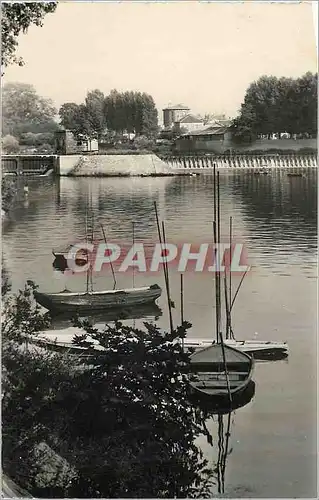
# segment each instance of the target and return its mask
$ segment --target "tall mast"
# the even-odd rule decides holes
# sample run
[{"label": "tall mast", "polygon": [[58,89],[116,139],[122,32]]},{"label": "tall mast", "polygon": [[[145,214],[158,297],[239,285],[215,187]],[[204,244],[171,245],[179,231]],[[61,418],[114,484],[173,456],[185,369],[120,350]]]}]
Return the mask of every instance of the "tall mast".
[{"label": "tall mast", "polygon": [[[90,205],[92,216],[91,221],[92,225],[91,232],[91,242],[93,245],[94,241],[94,216],[92,200],[92,194],[90,200]],[[91,290],[93,293],[93,270],[91,265],[91,263],[89,268],[90,270],[90,274]]]},{"label": "tall mast", "polygon": [[[111,268],[113,279],[113,288],[115,291],[116,285],[116,279],[114,269],[111,259],[109,255],[109,261]],[[106,246],[107,244],[107,242],[105,233],[104,228],[102,224],[100,224],[104,239]]]},{"label": "tall mast", "polygon": [[215,310],[216,332],[216,340],[218,343],[219,339],[220,322],[219,309],[218,286],[218,271],[217,267],[218,259],[218,241],[217,216],[217,197],[216,174],[216,166],[214,163],[213,176],[213,181],[214,203],[214,214],[213,229],[213,233],[215,252]]},{"label": "tall mast", "polygon": [[218,281],[217,279],[218,287],[218,309],[219,325],[219,329],[217,333],[219,338],[221,331],[220,333],[221,327],[221,281],[220,258],[220,223],[220,187],[219,172],[217,172],[217,250],[218,260],[217,258],[218,266],[217,275]]},{"label": "tall mast", "polygon": [[232,271],[231,267],[232,263],[232,245],[233,233],[232,220],[232,216],[230,216],[230,235],[229,233],[230,241],[230,249],[229,270],[229,296],[228,305],[229,303],[228,312],[229,316],[228,320],[229,334],[230,338],[232,335],[232,325],[230,308],[232,301]]},{"label": "tall mast", "polygon": [[[135,246],[135,224],[133,220],[132,225],[132,239],[133,249]],[[132,269],[132,287],[135,288],[135,268],[133,264]]]},{"label": "tall mast", "polygon": [[[90,269],[90,265],[89,265],[86,271],[86,293],[90,292],[89,291],[89,283]],[[86,238],[86,242],[88,248],[88,212],[86,208],[85,228]],[[89,261],[89,257],[88,250],[86,253],[88,261],[88,264],[90,264]]]}]

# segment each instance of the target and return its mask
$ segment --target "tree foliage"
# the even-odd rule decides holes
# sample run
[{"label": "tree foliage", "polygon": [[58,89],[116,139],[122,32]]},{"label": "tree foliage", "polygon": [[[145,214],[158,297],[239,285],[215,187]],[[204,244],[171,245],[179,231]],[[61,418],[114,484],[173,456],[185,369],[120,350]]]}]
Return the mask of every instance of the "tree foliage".
[{"label": "tree foliage", "polygon": [[26,33],[30,25],[42,26],[44,17],[47,14],[55,11],[57,4],[56,2],[32,2],[28,3],[22,2],[1,2],[1,64],[3,68],[11,64],[16,63],[23,66],[23,60],[15,55],[18,44],[18,38],[21,33]]},{"label": "tree foliage", "polygon": [[123,132],[134,133],[138,135],[144,135],[148,137],[155,135],[158,131],[157,112],[153,98],[149,95],[145,93],[135,92],[128,92],[120,93],[113,89],[110,94],[106,99],[106,103],[107,125],[110,130],[123,133]]},{"label": "tree foliage", "polygon": [[2,186],[1,190],[1,194],[2,210],[7,211],[10,207],[16,195],[17,191],[17,178],[15,177],[7,176],[9,177],[3,176],[1,180]]},{"label": "tree foliage", "polygon": [[[44,328],[47,320],[32,302],[33,283],[29,283],[24,290],[6,302],[4,310],[4,325],[2,354],[4,371],[3,383],[2,427],[3,470],[34,496],[81,498],[201,498],[210,496],[212,473],[195,443],[195,437],[205,432],[204,417],[200,409],[190,403],[186,374],[189,369],[189,357],[173,339],[185,336],[189,325],[185,323],[172,334],[162,333],[155,325],[145,323],[144,331],[117,322],[100,330],[85,322],[77,323],[83,333],[76,336],[73,343],[86,348],[87,356],[83,358],[24,347],[25,337]],[[67,470],[57,475],[54,480],[39,480],[44,462],[54,468],[50,460],[39,460],[39,450],[44,442],[68,464]],[[104,349],[96,352],[96,345]]]},{"label": "tree foliage", "polygon": [[22,134],[20,138],[20,144],[22,145],[39,147],[40,146],[46,145],[53,146],[55,141],[55,137],[53,132],[36,133],[28,132],[26,134]]},{"label": "tree foliage", "polygon": [[98,138],[100,138],[106,128],[105,95],[99,90],[97,89],[89,92],[88,93],[85,100],[85,107],[87,115],[87,118],[91,131],[95,132]]},{"label": "tree foliage", "polygon": [[29,132],[35,133],[52,132],[56,130],[58,126],[54,119],[56,114],[56,110],[51,100],[38,95],[35,89],[32,85],[23,83],[8,83],[4,85],[2,92],[2,100],[3,104],[2,113],[2,121],[3,133],[7,134],[11,134],[19,138],[23,134]]},{"label": "tree foliage", "polygon": [[251,84],[246,93],[239,117],[234,120],[232,128],[234,139],[240,142],[249,142],[260,136],[268,136],[285,133],[292,135],[299,135],[303,137],[312,137],[317,135],[317,76],[309,72],[297,79],[262,76],[258,81]]},{"label": "tree foliage", "polygon": [[93,133],[88,117],[86,106],[83,104],[79,105],[75,103],[65,103],[60,107],[59,113],[61,124],[65,129],[71,130],[78,134],[90,135]]},{"label": "tree foliage", "polygon": [[149,138],[155,136],[158,130],[158,121],[157,112],[153,98],[149,95],[145,93],[135,92],[127,92],[121,93],[113,89],[107,97],[99,90],[97,89],[92,91],[88,92],[84,104],[66,103],[61,106],[59,113],[62,125],[67,129],[73,130],[77,133],[92,135],[96,134],[99,139],[106,130],[116,133],[134,133],[137,135],[144,135]]},{"label": "tree foliage", "polygon": [[9,135],[4,136],[1,141],[2,151],[5,153],[10,154],[17,153],[19,150],[19,142],[17,138],[13,136],[8,134]]}]

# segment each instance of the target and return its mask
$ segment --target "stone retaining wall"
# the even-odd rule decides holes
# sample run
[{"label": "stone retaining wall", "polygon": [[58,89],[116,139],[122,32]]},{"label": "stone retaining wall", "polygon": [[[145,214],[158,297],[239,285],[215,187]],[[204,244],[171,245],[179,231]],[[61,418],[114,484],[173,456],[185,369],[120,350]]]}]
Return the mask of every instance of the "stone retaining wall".
[{"label": "stone retaining wall", "polygon": [[60,161],[59,174],[62,176],[66,175],[73,176],[139,176],[144,175],[167,174],[172,172],[171,167],[165,162],[152,153],[145,155],[78,155],[60,156]]}]

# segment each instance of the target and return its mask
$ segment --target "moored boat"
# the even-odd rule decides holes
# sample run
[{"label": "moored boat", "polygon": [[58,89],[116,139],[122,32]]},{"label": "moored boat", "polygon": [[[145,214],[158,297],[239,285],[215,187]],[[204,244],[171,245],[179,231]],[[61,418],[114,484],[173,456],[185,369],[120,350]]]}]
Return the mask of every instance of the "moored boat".
[{"label": "moored boat", "polygon": [[[288,344],[285,342],[274,341],[254,340],[245,340],[225,339],[224,341],[225,345],[235,348],[243,352],[247,353],[256,357],[262,354],[269,357],[278,355],[288,353]],[[194,349],[196,352],[206,348],[213,345],[216,342],[206,339],[187,339],[187,337],[184,341],[184,345],[186,349]]]},{"label": "moored boat", "polygon": [[52,312],[58,313],[61,312],[73,312],[82,313],[103,310],[109,308],[122,307],[153,303],[161,296],[162,290],[159,285],[155,284],[150,286],[138,288],[119,289],[102,291],[96,291],[76,292],[64,291],[56,293],[46,293],[38,291],[34,291],[34,297],[38,303]]},{"label": "moored boat", "polygon": [[193,373],[190,377],[190,384],[193,390],[197,393],[209,396],[227,397],[245,390],[251,380],[254,366],[254,360],[247,354],[231,347],[222,343],[216,343],[206,348],[194,353],[191,357],[191,365]]}]

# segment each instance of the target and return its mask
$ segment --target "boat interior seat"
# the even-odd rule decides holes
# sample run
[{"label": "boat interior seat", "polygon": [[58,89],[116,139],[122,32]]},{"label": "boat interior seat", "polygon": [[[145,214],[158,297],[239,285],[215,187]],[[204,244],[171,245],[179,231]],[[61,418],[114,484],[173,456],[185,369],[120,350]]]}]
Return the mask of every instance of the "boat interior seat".
[{"label": "boat interior seat", "polygon": [[[205,382],[201,382],[193,385],[196,385],[196,388],[201,389],[199,388],[206,389],[213,388],[211,389],[218,388],[223,388],[227,389],[227,384],[224,382],[226,381],[214,381],[213,383]],[[236,387],[241,384],[241,381],[233,381],[232,383],[231,381],[229,385],[231,389],[232,388]]]}]

